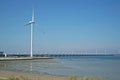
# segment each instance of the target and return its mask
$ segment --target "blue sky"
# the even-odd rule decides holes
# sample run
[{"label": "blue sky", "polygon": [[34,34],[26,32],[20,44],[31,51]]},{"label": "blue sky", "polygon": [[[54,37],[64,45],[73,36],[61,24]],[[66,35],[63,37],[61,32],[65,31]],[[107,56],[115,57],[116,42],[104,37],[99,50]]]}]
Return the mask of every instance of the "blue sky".
[{"label": "blue sky", "polygon": [[34,29],[34,50],[38,50],[43,48],[58,49],[62,48],[69,49],[67,48],[76,49],[88,49],[105,48],[116,49],[120,49],[120,0],[0,0],[0,50],[5,50],[6,52],[13,51],[17,52],[18,51],[29,51],[30,47],[30,26],[24,26],[24,23],[25,24],[31,20],[32,10],[33,6],[34,7],[35,13],[35,21],[36,23]]}]

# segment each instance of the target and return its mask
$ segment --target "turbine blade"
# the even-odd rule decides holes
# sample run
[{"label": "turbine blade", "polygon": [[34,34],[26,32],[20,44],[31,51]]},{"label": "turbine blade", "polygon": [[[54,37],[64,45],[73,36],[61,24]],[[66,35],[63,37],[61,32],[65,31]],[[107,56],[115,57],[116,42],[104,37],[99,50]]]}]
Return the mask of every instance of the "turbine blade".
[{"label": "turbine blade", "polygon": [[31,24],[32,23],[28,23],[23,26],[26,26]]},{"label": "turbine blade", "polygon": [[34,9],[33,7],[32,18],[32,22],[34,22]]}]

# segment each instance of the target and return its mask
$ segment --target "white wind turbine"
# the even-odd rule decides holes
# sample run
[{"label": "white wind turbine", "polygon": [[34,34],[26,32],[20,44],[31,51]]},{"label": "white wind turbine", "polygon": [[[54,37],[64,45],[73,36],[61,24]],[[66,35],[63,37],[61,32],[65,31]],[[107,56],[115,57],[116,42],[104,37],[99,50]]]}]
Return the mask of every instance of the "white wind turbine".
[{"label": "white wind turbine", "polygon": [[30,23],[26,24],[27,25],[31,25],[31,41],[30,52],[30,56],[32,59],[33,55],[33,27],[35,22],[34,19],[34,10],[33,8],[32,16],[32,20],[28,22]]}]

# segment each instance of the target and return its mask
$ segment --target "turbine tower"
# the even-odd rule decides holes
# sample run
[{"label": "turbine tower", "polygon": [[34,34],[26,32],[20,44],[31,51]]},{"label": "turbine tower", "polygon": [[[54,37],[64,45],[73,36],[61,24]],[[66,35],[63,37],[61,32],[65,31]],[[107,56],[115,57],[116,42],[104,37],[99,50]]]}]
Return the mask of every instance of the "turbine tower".
[{"label": "turbine tower", "polygon": [[28,22],[30,23],[26,24],[27,25],[31,25],[31,39],[30,52],[30,56],[32,59],[33,55],[33,27],[35,22],[34,19],[34,10],[33,8],[32,16],[32,20]]}]

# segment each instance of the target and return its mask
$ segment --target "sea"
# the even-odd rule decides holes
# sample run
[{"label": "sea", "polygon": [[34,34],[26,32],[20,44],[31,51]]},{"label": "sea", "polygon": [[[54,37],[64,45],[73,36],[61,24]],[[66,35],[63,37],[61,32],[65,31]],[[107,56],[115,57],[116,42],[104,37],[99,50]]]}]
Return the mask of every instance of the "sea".
[{"label": "sea", "polygon": [[103,78],[105,80],[120,80],[120,56],[118,55],[114,56],[68,56],[54,57],[54,59],[46,60],[32,60],[16,61],[0,61],[0,70],[8,70],[13,71],[26,72],[30,73],[45,74],[53,75],[64,76],[69,76],[86,77],[90,77]]}]

